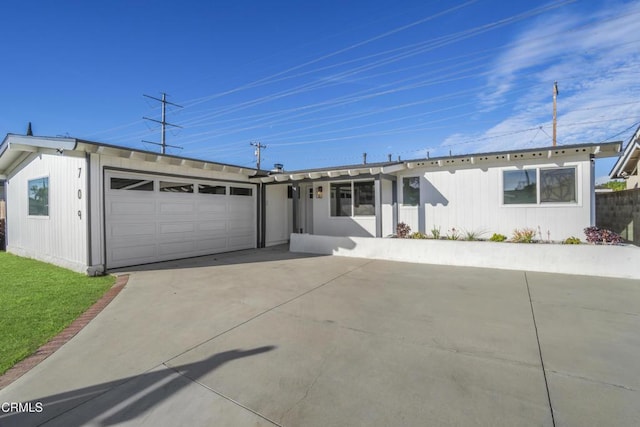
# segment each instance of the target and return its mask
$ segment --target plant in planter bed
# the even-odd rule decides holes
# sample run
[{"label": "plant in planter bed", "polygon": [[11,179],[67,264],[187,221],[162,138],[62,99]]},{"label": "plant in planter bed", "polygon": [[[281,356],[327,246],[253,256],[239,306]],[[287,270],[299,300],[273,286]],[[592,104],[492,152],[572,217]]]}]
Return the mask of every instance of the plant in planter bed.
[{"label": "plant in planter bed", "polygon": [[529,228],[523,228],[521,229],[515,229],[512,236],[512,241],[518,243],[534,243],[534,238],[536,234],[536,230]]},{"label": "plant in planter bed", "polygon": [[396,234],[398,238],[408,238],[411,232],[411,230],[410,226],[403,222],[399,222],[396,229]]},{"label": "plant in planter bed", "polygon": [[616,245],[621,244],[623,240],[620,235],[610,230],[606,229],[602,229],[596,226],[592,226],[584,229],[587,241],[590,243],[599,244],[607,244]]},{"label": "plant in planter bed", "polygon": [[506,236],[498,233],[494,233],[489,240],[493,242],[503,242],[508,239],[507,238]]}]

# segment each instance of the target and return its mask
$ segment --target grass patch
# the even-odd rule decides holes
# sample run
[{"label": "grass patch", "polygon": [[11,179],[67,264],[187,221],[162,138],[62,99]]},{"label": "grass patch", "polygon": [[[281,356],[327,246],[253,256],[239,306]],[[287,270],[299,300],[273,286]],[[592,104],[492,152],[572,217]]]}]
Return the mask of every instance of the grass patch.
[{"label": "grass patch", "polygon": [[116,282],[113,276],[91,277],[42,262],[17,256],[0,251],[0,376],[16,363],[28,356],[61,331],[101,297]]}]

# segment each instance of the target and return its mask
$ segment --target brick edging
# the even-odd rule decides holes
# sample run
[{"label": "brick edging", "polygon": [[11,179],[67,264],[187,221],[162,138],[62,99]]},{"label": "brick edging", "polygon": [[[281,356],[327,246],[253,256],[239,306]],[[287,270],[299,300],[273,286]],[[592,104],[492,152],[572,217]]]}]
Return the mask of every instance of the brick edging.
[{"label": "brick edging", "polygon": [[129,275],[121,275],[116,278],[115,283],[103,296],[62,331],[39,348],[31,355],[16,364],[3,374],[0,378],[0,391],[4,388],[19,378],[60,348],[81,330],[103,310],[118,294],[128,282]]}]

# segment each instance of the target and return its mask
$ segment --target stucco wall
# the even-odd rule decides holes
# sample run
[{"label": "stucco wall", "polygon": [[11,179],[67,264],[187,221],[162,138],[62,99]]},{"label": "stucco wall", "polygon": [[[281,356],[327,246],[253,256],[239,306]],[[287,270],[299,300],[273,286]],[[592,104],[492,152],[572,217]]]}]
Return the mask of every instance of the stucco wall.
[{"label": "stucco wall", "polygon": [[[10,174],[7,180],[7,250],[18,255],[39,259],[81,272],[86,272],[87,256],[86,164],[85,158],[40,154],[30,156]],[[28,209],[28,180],[49,177],[49,216],[30,216]]]},{"label": "stucco wall", "polygon": [[[547,160],[538,163],[515,161],[508,166],[501,165],[478,167],[454,168],[416,168],[402,173],[398,180],[399,210],[399,221],[408,223],[414,231],[421,231],[429,234],[432,228],[439,227],[443,235],[453,228],[462,231],[484,232],[485,238],[497,233],[512,236],[514,229],[528,227],[541,231],[542,238],[559,241],[571,236],[583,237],[583,229],[591,224],[590,204],[591,200],[590,176],[591,172],[590,161],[587,156],[566,158],[552,162]],[[502,200],[503,196],[503,171],[527,168],[566,167],[576,167],[577,193],[577,203],[524,205],[504,205]],[[420,198],[421,202],[419,206],[403,206],[402,177],[416,176],[420,177]]]},{"label": "stucco wall", "polygon": [[609,229],[618,233],[625,239],[637,245],[640,245],[640,188],[635,189],[606,193],[598,193],[596,196],[596,224],[600,227]]}]

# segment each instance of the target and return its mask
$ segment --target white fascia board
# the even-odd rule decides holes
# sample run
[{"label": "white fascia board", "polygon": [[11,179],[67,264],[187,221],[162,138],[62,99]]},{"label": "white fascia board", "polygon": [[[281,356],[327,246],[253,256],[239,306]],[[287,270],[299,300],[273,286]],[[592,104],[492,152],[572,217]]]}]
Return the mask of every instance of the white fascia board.
[{"label": "white fascia board", "polygon": [[348,171],[348,175],[352,177],[354,176],[358,176],[360,173],[361,172],[357,169],[351,169],[349,170]]},{"label": "white fascia board", "polygon": [[274,178],[276,182],[284,182],[289,180],[289,176],[287,175],[275,175]]},{"label": "white fascia board", "polygon": [[8,135],[5,141],[9,146],[9,149],[18,149],[18,147],[32,147],[55,150],[75,150],[77,143],[76,139],[64,138],[34,137],[33,136],[17,135]]},{"label": "white fascia board", "polygon": [[622,154],[618,159],[610,172],[609,177],[613,179],[614,178],[619,178],[619,176],[631,157],[632,153],[637,150],[640,150],[640,131],[634,135],[631,141],[627,146]]},{"label": "white fascia board", "polygon": [[406,169],[406,168],[405,164],[399,164],[395,165],[385,166],[381,168],[381,173],[385,174],[389,174],[401,171]]}]

